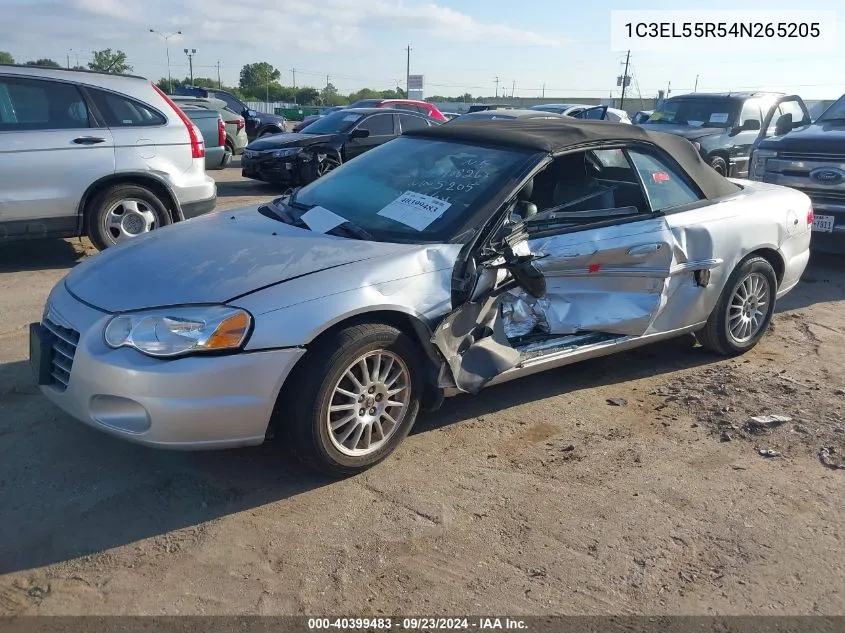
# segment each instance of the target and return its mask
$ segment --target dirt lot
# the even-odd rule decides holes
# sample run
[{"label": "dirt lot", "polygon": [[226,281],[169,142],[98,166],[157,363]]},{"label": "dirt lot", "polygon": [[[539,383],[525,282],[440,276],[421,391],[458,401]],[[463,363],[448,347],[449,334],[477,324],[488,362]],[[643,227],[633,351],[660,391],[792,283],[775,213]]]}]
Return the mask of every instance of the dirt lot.
[{"label": "dirt lot", "polygon": [[[723,361],[682,340],[550,372],[446,402],[442,410],[425,416],[395,456],[362,476],[339,482],[318,479],[289,462],[278,446],[212,453],[161,452],[126,444],[78,424],[40,397],[27,367],[27,322],[37,320],[50,287],[87,252],[75,239],[0,248],[0,614],[455,614],[460,613],[845,614],[845,513],[842,508],[845,471],[825,467],[818,455],[825,445],[845,454],[845,259],[815,256],[802,284],[780,304],[772,331],[750,355]],[[222,209],[272,197],[274,190],[239,180],[237,167],[219,174]],[[751,415],[780,414],[793,418],[771,430],[744,425]],[[776,449],[782,456],[763,458],[757,449]]]}]

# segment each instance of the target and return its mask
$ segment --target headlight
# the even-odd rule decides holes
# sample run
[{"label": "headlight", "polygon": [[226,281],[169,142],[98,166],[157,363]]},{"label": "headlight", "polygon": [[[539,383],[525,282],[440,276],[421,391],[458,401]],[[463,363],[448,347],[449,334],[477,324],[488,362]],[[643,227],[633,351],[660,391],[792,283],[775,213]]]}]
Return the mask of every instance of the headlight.
[{"label": "headlight", "polygon": [[201,352],[211,352],[240,349],[247,339],[252,323],[252,315],[241,309],[224,306],[202,306],[204,307],[166,308],[116,316],[106,326],[104,334],[105,341],[111,348],[130,347],[150,356],[165,358]]},{"label": "headlight", "polygon": [[777,152],[769,150],[753,150],[750,160],[749,178],[752,180],[763,180],[766,169],[768,159],[777,157]]},{"label": "headlight", "polygon": [[288,157],[293,156],[299,152],[301,148],[297,147],[290,148],[279,150],[272,153],[275,158],[284,158]]}]

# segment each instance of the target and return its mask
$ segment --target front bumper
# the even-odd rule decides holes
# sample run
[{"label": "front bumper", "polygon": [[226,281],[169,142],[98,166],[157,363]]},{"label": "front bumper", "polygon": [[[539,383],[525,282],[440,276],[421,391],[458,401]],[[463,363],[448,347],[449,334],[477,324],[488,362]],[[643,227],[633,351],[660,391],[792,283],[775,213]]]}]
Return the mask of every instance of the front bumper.
[{"label": "front bumper", "polygon": [[294,186],[298,183],[299,177],[297,161],[295,156],[280,158],[267,155],[253,158],[247,156],[246,152],[242,155],[241,164],[243,177],[274,183]]},{"label": "front bumper", "polygon": [[845,254],[845,201],[832,201],[821,198],[816,198],[811,195],[813,209],[816,216],[829,216],[833,218],[833,231],[827,231],[813,230],[810,248],[815,251],[839,254]]},{"label": "front bumper", "polygon": [[161,448],[180,449],[216,449],[262,444],[277,397],[284,381],[304,350],[299,348],[259,351],[220,356],[195,356],[172,360],[156,360],[129,348],[112,349],[105,345],[101,334],[110,315],[86,306],[69,294],[63,284],[55,288],[48,303],[47,318],[51,324],[58,321],[65,332],[69,329],[78,333],[78,342],[68,371],[58,380],[40,387],[45,396],[68,414],[94,428],[129,441]]}]

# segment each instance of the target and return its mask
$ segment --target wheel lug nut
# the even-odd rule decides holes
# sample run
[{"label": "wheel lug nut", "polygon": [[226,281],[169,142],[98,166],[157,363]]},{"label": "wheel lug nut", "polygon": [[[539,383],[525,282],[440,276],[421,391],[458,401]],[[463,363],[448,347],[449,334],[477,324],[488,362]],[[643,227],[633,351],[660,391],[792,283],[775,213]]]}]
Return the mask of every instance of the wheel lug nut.
[{"label": "wheel lug nut", "polygon": [[360,397],[359,395],[358,402],[362,402],[364,401],[364,397],[362,394]]},{"label": "wheel lug nut", "polygon": [[382,400],[382,396],[381,394],[377,394],[375,398],[375,399],[377,402]]},{"label": "wheel lug nut", "polygon": [[365,410],[363,408],[359,410],[359,416],[363,416],[365,414]]},{"label": "wheel lug nut", "polygon": [[367,392],[371,394],[375,392],[375,387],[370,387]]},{"label": "wheel lug nut", "polygon": [[376,409],[375,408],[371,408],[369,412],[371,414],[369,415],[374,415],[376,413]]}]

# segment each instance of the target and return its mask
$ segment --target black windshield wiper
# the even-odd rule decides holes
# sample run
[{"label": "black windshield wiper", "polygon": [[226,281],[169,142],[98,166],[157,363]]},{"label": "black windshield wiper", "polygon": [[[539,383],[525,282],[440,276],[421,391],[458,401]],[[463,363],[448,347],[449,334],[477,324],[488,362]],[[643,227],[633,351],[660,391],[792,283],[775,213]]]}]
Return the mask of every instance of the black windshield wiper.
[{"label": "black windshield wiper", "polygon": [[374,239],[371,233],[355,224],[347,220],[347,221],[335,227],[326,233],[330,234],[340,234],[362,240],[367,241],[373,241]]}]

